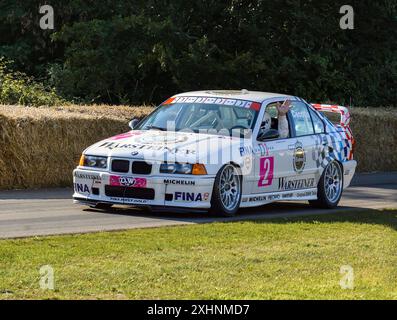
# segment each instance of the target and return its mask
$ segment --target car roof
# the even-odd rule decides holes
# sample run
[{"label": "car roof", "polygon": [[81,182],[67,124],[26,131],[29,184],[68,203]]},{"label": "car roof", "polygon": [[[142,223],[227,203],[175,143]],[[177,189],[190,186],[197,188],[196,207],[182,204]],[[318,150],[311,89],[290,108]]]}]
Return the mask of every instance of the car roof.
[{"label": "car roof", "polygon": [[275,93],[254,91],[249,91],[244,89],[240,90],[216,90],[194,91],[177,94],[174,97],[184,96],[183,97],[191,96],[198,97],[220,97],[224,98],[244,100],[262,103],[266,99],[278,98],[283,98],[290,97],[291,99],[295,99],[295,97],[290,95]]}]

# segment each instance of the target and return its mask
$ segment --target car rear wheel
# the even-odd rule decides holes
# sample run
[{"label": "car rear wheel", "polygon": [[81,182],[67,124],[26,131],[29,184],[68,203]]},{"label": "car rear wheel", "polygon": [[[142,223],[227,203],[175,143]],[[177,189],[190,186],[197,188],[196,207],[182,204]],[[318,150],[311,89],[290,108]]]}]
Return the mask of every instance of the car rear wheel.
[{"label": "car rear wheel", "polygon": [[220,170],[217,175],[214,183],[213,192],[211,200],[211,213],[216,214],[214,215],[229,216],[227,217],[234,216],[237,212],[240,206],[242,191],[242,177],[237,167],[230,164],[225,164]]},{"label": "car rear wheel", "polygon": [[343,189],[343,173],[341,165],[337,161],[333,161],[328,164],[323,173],[320,179],[318,186],[318,199],[309,201],[310,204],[316,207],[325,208],[335,208],[338,204],[341,198]]}]

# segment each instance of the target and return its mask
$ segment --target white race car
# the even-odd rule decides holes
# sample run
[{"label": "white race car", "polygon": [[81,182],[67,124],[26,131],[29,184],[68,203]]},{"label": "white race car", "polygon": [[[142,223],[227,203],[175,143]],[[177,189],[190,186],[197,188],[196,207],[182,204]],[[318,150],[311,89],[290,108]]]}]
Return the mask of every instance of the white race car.
[{"label": "white race car", "polygon": [[[167,100],[141,121],[135,120],[130,122],[131,131],[99,142],[84,151],[78,167],[74,171],[74,202],[104,209],[116,204],[138,206],[207,209],[216,214],[228,216],[236,214],[239,208],[258,206],[277,201],[295,200],[308,200],[312,205],[328,208],[337,206],[344,188],[348,187],[355,172],[356,162],[353,158],[354,141],[349,125],[350,115],[345,107],[330,105],[310,104],[298,97],[279,94],[243,91],[208,91],[190,92],[176,95]],[[288,126],[287,137],[280,137],[277,125],[278,120],[277,105],[288,100],[292,103],[287,115]],[[341,115],[339,123],[334,125],[325,115],[326,111]],[[264,119],[271,119],[271,128],[264,129]]]}]

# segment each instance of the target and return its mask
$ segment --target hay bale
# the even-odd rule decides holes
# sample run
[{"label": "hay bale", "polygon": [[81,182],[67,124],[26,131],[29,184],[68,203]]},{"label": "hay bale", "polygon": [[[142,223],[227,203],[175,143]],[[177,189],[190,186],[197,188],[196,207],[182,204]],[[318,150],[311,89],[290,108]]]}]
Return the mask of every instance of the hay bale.
[{"label": "hay bale", "polygon": [[[94,106],[62,106],[50,108],[31,108],[19,106],[0,106],[0,189],[32,188],[47,187],[72,186],[72,171],[77,164],[82,151],[88,146],[100,140],[129,130],[128,125],[129,120],[133,118],[142,118],[154,109],[150,106],[141,106],[137,107],[100,105]],[[385,171],[397,171],[397,112],[393,110],[377,109],[352,108],[352,130],[357,142],[356,147],[355,158],[358,162],[358,172]]]},{"label": "hay bale", "polygon": [[380,108],[352,108],[351,113],[352,117],[351,126],[356,141],[355,158],[358,163],[357,172],[392,171],[397,171],[397,110]]},{"label": "hay bale", "polygon": [[132,118],[136,117],[140,118],[152,111],[152,107],[138,107],[140,108],[98,106],[97,108],[71,107],[61,107],[53,109],[47,108],[31,108],[11,106],[0,106],[0,189],[32,188],[64,186],[70,186],[72,182],[72,171],[77,164],[82,151],[90,145],[102,139],[119,133],[128,131],[128,121]]}]

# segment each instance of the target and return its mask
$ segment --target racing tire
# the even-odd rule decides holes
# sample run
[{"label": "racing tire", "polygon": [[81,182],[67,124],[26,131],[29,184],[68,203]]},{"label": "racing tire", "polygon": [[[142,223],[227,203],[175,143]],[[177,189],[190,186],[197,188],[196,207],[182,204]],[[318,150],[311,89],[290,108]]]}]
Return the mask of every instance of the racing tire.
[{"label": "racing tire", "polygon": [[239,209],[241,201],[242,191],[242,176],[238,168],[230,164],[225,164],[219,171],[215,179],[211,200],[211,206],[210,213],[217,216],[230,217],[235,216]]},{"label": "racing tire", "polygon": [[317,200],[309,200],[309,203],[314,207],[320,208],[329,209],[335,208],[338,204],[341,198],[343,191],[343,170],[341,165],[337,161],[333,161],[328,164],[324,170],[322,175],[319,181],[318,186]]}]

